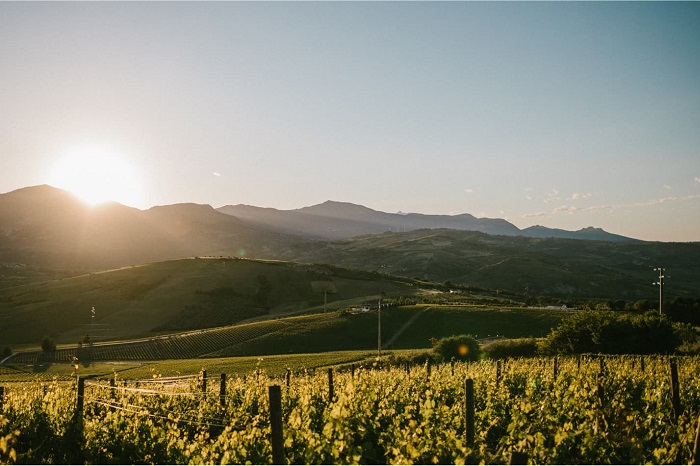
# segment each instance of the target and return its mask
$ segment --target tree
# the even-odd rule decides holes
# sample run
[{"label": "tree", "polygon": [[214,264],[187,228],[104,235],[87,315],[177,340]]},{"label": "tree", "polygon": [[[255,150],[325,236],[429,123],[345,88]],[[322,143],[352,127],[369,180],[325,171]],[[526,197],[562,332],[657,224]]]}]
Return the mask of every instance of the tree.
[{"label": "tree", "polygon": [[452,336],[438,340],[431,340],[433,345],[433,351],[441,357],[444,361],[448,361],[452,359],[464,361],[474,361],[479,360],[481,353],[481,349],[479,344],[473,336],[469,335],[461,335],[457,336]]},{"label": "tree", "polygon": [[660,316],[657,312],[651,311],[642,315],[622,314],[609,311],[582,311],[564,319],[558,327],[552,330],[540,345],[541,351],[547,354],[568,354],[593,353],[620,354],[664,354],[672,352],[682,343],[687,330],[682,325],[674,323],[664,315]]},{"label": "tree", "polygon": [[42,339],[41,344],[41,348],[43,352],[47,353],[52,352],[56,350],[56,346],[55,341],[51,338],[47,336],[46,336]]}]

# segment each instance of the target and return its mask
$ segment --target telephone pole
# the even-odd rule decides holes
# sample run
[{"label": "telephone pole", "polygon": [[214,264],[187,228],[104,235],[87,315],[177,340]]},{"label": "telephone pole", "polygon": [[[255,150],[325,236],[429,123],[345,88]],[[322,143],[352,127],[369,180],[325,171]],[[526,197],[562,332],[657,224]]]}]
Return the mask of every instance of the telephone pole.
[{"label": "telephone pole", "polygon": [[659,286],[659,314],[662,315],[663,297],[663,287],[664,277],[665,279],[664,273],[665,269],[660,267],[656,267],[658,268],[654,268],[654,271],[658,271],[659,272],[659,276],[658,281],[653,283],[655,285]]}]

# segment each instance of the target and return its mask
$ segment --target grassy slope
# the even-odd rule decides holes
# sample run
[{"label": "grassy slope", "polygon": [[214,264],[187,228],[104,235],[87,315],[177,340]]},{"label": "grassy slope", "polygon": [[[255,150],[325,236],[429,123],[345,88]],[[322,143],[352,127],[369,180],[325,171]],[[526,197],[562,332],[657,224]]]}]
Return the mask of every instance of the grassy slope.
[{"label": "grassy slope", "polygon": [[617,243],[546,238],[542,239],[521,237],[491,236],[476,232],[448,230],[421,230],[403,233],[386,233],[321,244],[317,247],[298,250],[288,259],[332,263],[340,266],[371,270],[381,270],[390,274],[413,277],[442,282],[463,283],[495,289],[505,289],[517,292],[565,297],[589,297],[607,299],[654,299],[656,289],[651,284],[655,277],[652,267],[664,266],[673,278],[666,281],[668,296],[697,295],[697,283],[700,278],[700,243]]},{"label": "grassy slope", "polygon": [[[334,302],[369,297],[373,299],[381,295],[409,294],[413,291],[409,284],[385,279],[376,274],[346,271],[332,267],[234,259],[183,259],[13,287],[0,289],[0,345],[28,343],[37,344],[44,335],[54,336],[58,343],[73,344],[88,334],[103,340],[153,335],[154,330],[175,331],[232,324],[256,317],[272,317],[291,312],[300,312],[323,305],[323,295],[314,284],[332,282],[336,292],[327,294],[331,309]],[[91,323],[91,309],[94,305],[96,316]]]}]

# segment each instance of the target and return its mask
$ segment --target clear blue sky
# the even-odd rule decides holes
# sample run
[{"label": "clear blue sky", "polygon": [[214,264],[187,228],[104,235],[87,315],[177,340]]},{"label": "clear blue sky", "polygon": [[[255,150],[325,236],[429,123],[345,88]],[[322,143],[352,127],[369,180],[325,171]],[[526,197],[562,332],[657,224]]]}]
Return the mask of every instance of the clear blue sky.
[{"label": "clear blue sky", "polygon": [[139,197],[129,203],[139,208],[182,202],[255,205],[289,210],[332,200],[353,202],[386,212],[459,213],[505,218],[522,228],[535,224],[568,229],[594,226],[636,238],[666,241],[700,241],[700,3],[560,3],[544,2],[350,3],[16,2],[0,2],[0,192],[51,182],[57,162],[77,147],[103,148],[127,162],[138,180]]}]

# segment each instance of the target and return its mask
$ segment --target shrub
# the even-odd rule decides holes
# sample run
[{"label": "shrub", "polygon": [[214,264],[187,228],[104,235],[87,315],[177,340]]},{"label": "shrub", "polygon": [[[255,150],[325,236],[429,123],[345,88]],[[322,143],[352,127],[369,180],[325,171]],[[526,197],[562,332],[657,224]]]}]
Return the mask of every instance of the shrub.
[{"label": "shrub", "polygon": [[641,315],[621,314],[608,311],[581,311],[563,320],[540,344],[540,350],[546,354],[570,354],[589,353],[622,354],[665,354],[673,352],[686,338],[688,334],[687,325],[677,324],[653,311]]},{"label": "shrub", "polygon": [[473,336],[469,335],[460,335],[458,336],[452,336],[438,340],[433,340],[433,352],[440,356],[443,361],[449,361],[453,359],[464,361],[475,361],[479,359],[481,355],[481,349],[479,344]]},{"label": "shrub", "polygon": [[47,353],[52,352],[56,350],[56,346],[55,341],[51,338],[47,336],[42,339],[41,344],[41,348],[44,353]]},{"label": "shrub", "polygon": [[518,338],[520,339],[498,340],[484,346],[483,351],[490,359],[500,359],[522,357],[535,357],[538,353],[537,339],[533,338]]}]

